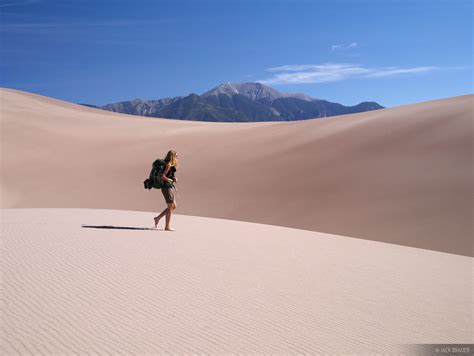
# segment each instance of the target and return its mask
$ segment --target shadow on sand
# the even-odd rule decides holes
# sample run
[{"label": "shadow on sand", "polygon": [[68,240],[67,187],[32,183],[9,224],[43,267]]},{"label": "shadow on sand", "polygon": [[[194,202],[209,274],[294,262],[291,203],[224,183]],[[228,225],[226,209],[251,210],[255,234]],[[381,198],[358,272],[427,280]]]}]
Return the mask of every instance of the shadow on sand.
[{"label": "shadow on sand", "polygon": [[81,225],[81,227],[86,228],[108,229],[116,229],[135,230],[152,230],[156,231],[158,229],[154,228],[149,228],[133,227],[115,226],[105,226],[107,225],[99,226],[85,225]]}]

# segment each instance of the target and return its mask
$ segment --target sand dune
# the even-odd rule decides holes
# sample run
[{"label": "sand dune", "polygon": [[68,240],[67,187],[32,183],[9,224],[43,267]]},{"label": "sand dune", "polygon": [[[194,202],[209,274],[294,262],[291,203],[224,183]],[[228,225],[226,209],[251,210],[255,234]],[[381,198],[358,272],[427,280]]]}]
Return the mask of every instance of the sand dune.
[{"label": "sand dune", "polygon": [[180,215],[174,217],[175,233],[148,229],[154,214],[147,212],[94,209],[3,209],[2,214],[2,237],[0,267],[2,271],[2,328],[0,351],[2,355],[105,354],[289,354],[334,355],[403,354],[406,344],[431,343],[472,343],[472,258],[422,249],[282,227],[227,220]]},{"label": "sand dune", "polygon": [[155,158],[164,156],[168,149],[176,149],[182,159],[179,171],[178,213],[262,223],[317,231],[473,256],[472,237],[472,95],[463,96],[364,113],[308,121],[273,123],[209,123],[142,118],[100,111],[14,90],[2,89],[0,93],[2,139],[1,204],[2,208],[47,207],[98,208],[150,211],[163,209],[163,198],[158,191],[144,191],[142,184]]}]

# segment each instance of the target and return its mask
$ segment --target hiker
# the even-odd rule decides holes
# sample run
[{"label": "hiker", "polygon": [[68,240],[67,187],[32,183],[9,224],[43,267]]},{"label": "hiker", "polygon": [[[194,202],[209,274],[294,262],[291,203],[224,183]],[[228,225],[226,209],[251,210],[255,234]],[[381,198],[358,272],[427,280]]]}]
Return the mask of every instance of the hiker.
[{"label": "hiker", "polygon": [[167,204],[167,208],[161,212],[158,216],[154,218],[156,228],[160,219],[166,215],[166,224],[164,230],[169,231],[174,231],[174,229],[170,227],[171,215],[172,211],[177,207],[176,202],[175,193],[176,189],[173,183],[177,183],[177,179],[174,175],[178,166],[178,154],[173,150],[169,150],[164,161],[166,162],[166,166],[161,176],[163,183],[161,190]]}]

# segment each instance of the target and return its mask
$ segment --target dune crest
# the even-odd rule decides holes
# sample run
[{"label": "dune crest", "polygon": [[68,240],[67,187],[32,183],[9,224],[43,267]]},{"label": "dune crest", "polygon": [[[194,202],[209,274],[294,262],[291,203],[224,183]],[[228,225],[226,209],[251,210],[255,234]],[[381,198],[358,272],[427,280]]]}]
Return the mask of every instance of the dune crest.
[{"label": "dune crest", "polygon": [[164,156],[169,149],[178,150],[182,164],[177,174],[179,179],[178,212],[184,214],[248,221],[331,233],[470,256],[474,256],[472,242],[472,131],[473,95],[468,95],[357,114],[295,122],[237,123],[211,123],[142,118],[106,112],[14,90],[1,89],[2,164],[1,171],[1,208],[73,207],[152,211],[164,208],[160,192],[144,191],[142,184],[155,158]]}]

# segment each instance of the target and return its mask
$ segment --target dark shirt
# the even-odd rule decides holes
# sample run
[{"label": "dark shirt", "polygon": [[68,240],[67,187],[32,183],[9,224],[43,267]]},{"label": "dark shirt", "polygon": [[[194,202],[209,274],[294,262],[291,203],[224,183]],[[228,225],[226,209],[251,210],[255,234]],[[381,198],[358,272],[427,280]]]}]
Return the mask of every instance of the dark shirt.
[{"label": "dark shirt", "polygon": [[[171,179],[175,178],[175,175],[176,169],[173,165],[169,170],[167,174],[166,173],[166,177]],[[166,181],[165,180],[164,187],[171,188],[173,187],[173,183],[172,183]]]}]

